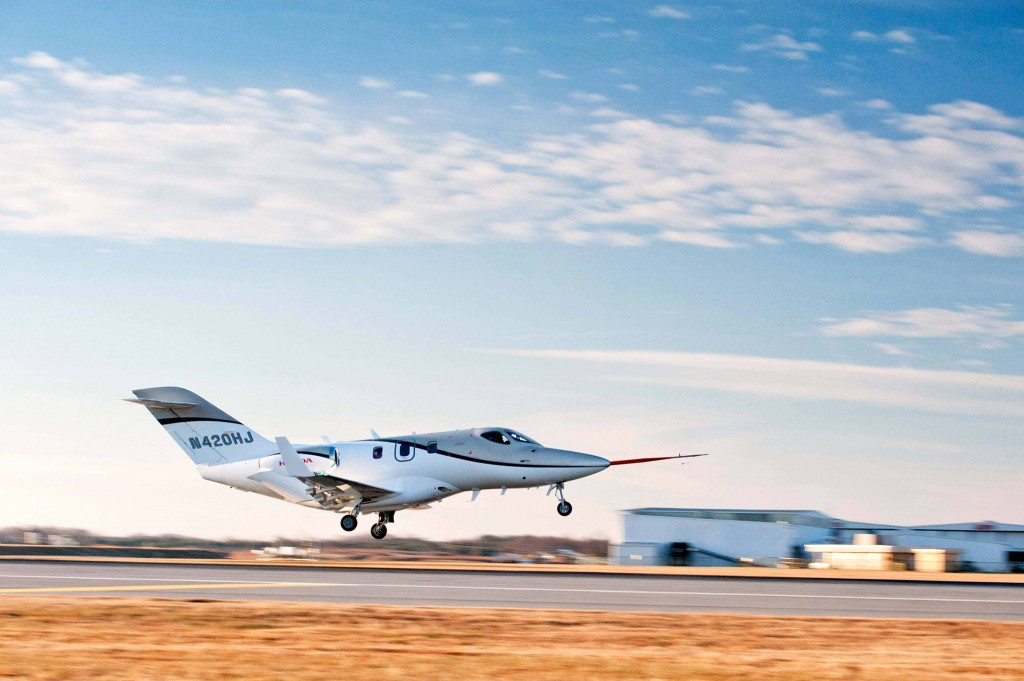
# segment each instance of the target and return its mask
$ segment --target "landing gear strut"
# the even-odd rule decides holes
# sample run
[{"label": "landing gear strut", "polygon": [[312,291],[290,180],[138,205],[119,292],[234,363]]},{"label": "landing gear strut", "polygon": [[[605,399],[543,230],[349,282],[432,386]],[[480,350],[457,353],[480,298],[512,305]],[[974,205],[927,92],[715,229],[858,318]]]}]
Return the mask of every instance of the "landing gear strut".
[{"label": "landing gear strut", "polygon": [[394,522],[395,511],[386,511],[378,513],[378,522],[372,526],[370,532],[372,537],[379,540],[384,538],[387,534],[387,523]]},{"label": "landing gear strut", "polygon": [[350,532],[355,530],[358,524],[357,517],[354,515],[349,514],[342,517],[340,521],[341,528],[346,532]]},{"label": "landing gear strut", "polygon": [[569,516],[572,512],[572,506],[564,497],[564,483],[557,483],[555,486],[556,495],[559,499],[559,503],[556,508],[559,515],[564,517]]}]

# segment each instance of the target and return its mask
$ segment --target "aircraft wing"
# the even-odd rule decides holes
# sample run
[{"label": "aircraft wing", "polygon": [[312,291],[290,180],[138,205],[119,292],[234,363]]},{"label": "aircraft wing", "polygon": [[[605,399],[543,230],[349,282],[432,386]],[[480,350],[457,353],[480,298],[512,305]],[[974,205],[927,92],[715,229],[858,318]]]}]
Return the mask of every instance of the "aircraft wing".
[{"label": "aircraft wing", "polygon": [[378,499],[395,494],[393,491],[358,482],[337,477],[327,474],[308,476],[296,476],[307,485],[314,500],[318,502],[325,510],[337,511],[364,502],[372,502]]},{"label": "aircraft wing", "polygon": [[311,469],[286,438],[279,436],[276,440],[286,467],[287,474],[305,483],[313,499],[326,510],[338,511],[352,508],[363,502],[371,502],[395,494],[393,490],[386,489],[336,476],[327,471]]}]

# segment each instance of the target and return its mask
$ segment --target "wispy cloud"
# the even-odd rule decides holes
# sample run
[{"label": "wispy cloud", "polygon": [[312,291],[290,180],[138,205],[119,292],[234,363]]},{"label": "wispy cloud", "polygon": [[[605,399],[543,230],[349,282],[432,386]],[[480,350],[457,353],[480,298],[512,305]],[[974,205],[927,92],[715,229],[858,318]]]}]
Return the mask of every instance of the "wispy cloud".
[{"label": "wispy cloud", "polygon": [[891,312],[872,312],[846,319],[827,319],[821,330],[826,336],[870,338],[956,339],[966,340],[982,348],[1002,347],[1007,339],[1024,337],[1024,320],[1013,319],[1017,309],[1009,305],[983,307],[973,306],[961,306],[955,309],[925,307]]},{"label": "wispy cloud", "polygon": [[876,98],[863,102],[864,106],[870,109],[879,110],[887,110],[892,108],[892,104],[886,100]]},{"label": "wispy cloud", "polygon": [[850,36],[854,40],[865,42],[882,42],[905,45],[910,45],[917,42],[915,38],[906,30],[902,29],[894,29],[881,34],[863,30],[854,31]]},{"label": "wispy cloud", "polygon": [[746,43],[740,47],[745,51],[762,51],[791,60],[806,60],[810,52],[819,52],[823,49],[820,44],[811,41],[801,42],[796,40],[790,35],[781,33],[766,38],[758,42]]},{"label": "wispy cloud", "polygon": [[546,69],[542,69],[537,72],[543,77],[552,80],[566,80],[569,78],[565,74]]},{"label": "wispy cloud", "polygon": [[359,84],[362,88],[381,90],[390,89],[394,87],[394,83],[392,81],[372,76],[362,76],[359,80]]},{"label": "wispy cloud", "polygon": [[487,86],[496,85],[502,83],[504,78],[500,73],[485,71],[484,71],[467,74],[466,78],[471,84],[479,86]]},{"label": "wispy cloud", "polygon": [[902,233],[851,231],[810,232],[799,231],[795,234],[801,241],[814,244],[835,246],[843,250],[859,253],[898,253],[910,250],[929,242],[926,238],[909,236]]},{"label": "wispy cloud", "polygon": [[[401,127],[351,119],[339,113],[320,95],[296,88],[204,90],[130,74],[102,74],[79,62],[70,65],[42,52],[21,59],[6,79],[18,78],[0,110],[0,229],[10,232],[89,235],[127,239],[177,238],[299,245],[430,241],[467,243],[515,239],[632,245],[671,242],[719,248],[804,241],[862,253],[891,253],[938,244],[987,255],[1024,256],[1024,238],[1018,230],[945,230],[965,214],[975,223],[1012,224],[1020,210],[1024,148],[1021,120],[970,101],[936,105],[920,116],[886,112],[887,135],[850,126],[839,115],[801,116],[760,103],[736,103],[732,115],[695,120],[669,114],[662,123],[605,106],[590,112],[590,124],[563,134],[534,135],[513,146],[456,132],[424,136],[398,111]],[[482,71],[477,80],[493,84],[501,75]],[[596,101],[595,93],[580,92],[583,101]]]},{"label": "wispy cloud", "polygon": [[690,14],[673,6],[662,4],[654,7],[647,12],[648,15],[655,18],[662,18],[680,20],[692,18]]},{"label": "wispy cloud", "polygon": [[696,86],[690,90],[690,93],[697,96],[712,95],[719,95],[725,93],[721,87],[713,86]]},{"label": "wispy cloud", "polygon": [[956,232],[952,235],[951,243],[965,251],[976,254],[1004,257],[1015,257],[1024,256],[1024,233],[1000,232],[977,230]]},{"label": "wispy cloud", "polygon": [[576,100],[585,102],[598,103],[607,101],[607,97],[601,94],[597,93],[577,91],[573,91],[570,96]]},{"label": "wispy cloud", "polygon": [[1016,418],[1024,417],[1024,376],[884,367],[819,361],[711,353],[580,350],[485,350],[492,353],[528,358],[610,366],[615,372],[596,376],[597,380],[655,384],[688,389],[701,389],[777,398],[854,402],[886,407],[898,407],[933,412]]}]

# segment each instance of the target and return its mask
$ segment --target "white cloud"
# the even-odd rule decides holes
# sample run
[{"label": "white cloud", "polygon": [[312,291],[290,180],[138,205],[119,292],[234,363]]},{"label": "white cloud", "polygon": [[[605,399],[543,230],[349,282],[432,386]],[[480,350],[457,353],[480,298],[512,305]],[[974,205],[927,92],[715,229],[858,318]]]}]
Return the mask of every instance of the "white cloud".
[{"label": "white cloud", "polygon": [[[280,97],[291,100],[313,105],[322,105],[328,103],[326,99],[304,90],[292,88],[278,89],[274,94]],[[253,89],[249,89],[248,95],[252,96]]]},{"label": "white cloud", "polygon": [[566,80],[569,78],[564,74],[546,69],[542,69],[537,72],[543,77],[554,80]]},{"label": "white cloud", "polygon": [[948,103],[928,106],[929,115],[906,115],[901,118],[904,129],[930,134],[939,129],[947,131],[953,128],[986,127],[1005,129],[1019,129],[1024,127],[1021,120],[1010,117],[990,106],[975,102],[960,100]]},{"label": "white cloud", "polygon": [[990,307],[961,306],[956,309],[932,308],[917,308],[892,312],[871,312],[858,317],[838,320],[824,320],[830,322],[820,329],[826,336],[847,337],[889,337],[931,339],[964,339],[986,348],[999,347],[1006,338],[1024,337],[1024,321],[1011,318],[1016,310],[1010,305]]},{"label": "white cloud", "polygon": [[698,86],[691,89],[690,93],[697,96],[710,95],[719,95],[724,93],[722,88],[715,86]]},{"label": "white cloud", "polygon": [[570,96],[575,100],[594,103],[598,103],[607,101],[607,97],[598,93],[594,93],[578,91],[573,91]]},{"label": "white cloud", "polygon": [[589,115],[596,118],[609,118],[620,119],[629,118],[631,114],[609,107],[599,107],[599,108],[592,110]]},{"label": "white cloud", "polygon": [[800,400],[857,402],[882,407],[899,407],[933,412],[1019,418],[1024,417],[1024,376],[882,367],[820,361],[709,353],[581,350],[487,350],[497,354],[567,362],[614,366],[617,373],[598,375],[597,380],[655,384],[688,389],[701,389],[768,397]]},{"label": "white cloud", "polygon": [[359,80],[359,85],[364,88],[381,90],[394,88],[394,84],[392,81],[372,76],[362,76]]},{"label": "white cloud", "polygon": [[21,93],[22,89],[18,83],[8,80],[0,79],[0,96],[9,96],[7,97],[15,96]]},{"label": "white cloud", "polygon": [[689,19],[690,15],[686,12],[672,6],[662,4],[654,7],[647,12],[648,15],[655,18],[664,18],[680,20]]},{"label": "white cloud", "polygon": [[739,244],[732,242],[719,233],[703,231],[665,231],[658,234],[659,239],[670,242],[702,246],[712,248],[726,249],[733,248],[737,248]]},{"label": "white cloud", "polygon": [[614,18],[606,16],[590,16],[584,18],[584,22],[594,24],[609,24],[617,22]]},{"label": "white cloud", "polygon": [[917,42],[911,33],[904,29],[894,29],[881,34],[859,29],[851,34],[851,38],[856,41],[867,42],[881,42],[893,44],[910,45]]},{"label": "white cloud", "polygon": [[827,97],[839,97],[843,96],[847,94],[844,90],[836,88],[818,88],[816,91],[819,95]]},{"label": "white cloud", "polygon": [[1007,257],[1017,257],[1024,256],[1024,233],[1013,233],[974,230],[957,232],[952,235],[951,243],[963,250],[974,254]]},{"label": "white cloud", "polygon": [[746,73],[750,71],[749,67],[743,66],[737,66],[722,64],[717,64],[713,66],[714,70],[730,73]]},{"label": "white cloud", "polygon": [[[881,133],[853,127],[837,115],[801,116],[760,103],[736,103],[733,114],[700,120],[667,113],[659,122],[607,107],[594,109],[579,127],[562,134],[533,135],[514,145],[452,133],[426,136],[385,123],[360,121],[338,112],[319,95],[296,88],[207,90],[93,72],[39,53],[21,59],[19,106],[0,110],[0,228],[6,232],[89,235],[112,239],[197,239],[289,245],[436,242],[469,243],[510,237],[490,227],[510,221],[534,227],[515,231],[539,240],[621,243],[674,241],[717,248],[766,243],[811,242],[857,252],[891,253],[949,241],[963,250],[991,255],[1024,255],[1024,236],[1015,228],[1024,180],[1024,142],[1021,121],[989,107],[963,101],[933,106],[923,117],[888,113]],[[962,223],[968,214],[975,224],[1003,222],[1006,230],[947,230],[946,223]],[[80,82],[121,84],[127,87],[80,88]]]},{"label": "white cloud", "polygon": [[759,42],[742,44],[741,49],[748,51],[765,51],[777,56],[792,60],[806,60],[809,52],[822,52],[822,48],[819,44],[812,42],[798,42],[791,36],[787,34],[776,34]]},{"label": "white cloud", "polygon": [[891,30],[882,35],[883,39],[891,42],[907,44],[911,44],[916,43],[916,39],[905,30]]},{"label": "white cloud", "polygon": [[471,84],[479,86],[487,86],[496,85],[502,83],[504,79],[500,73],[483,71],[465,75],[466,78]]},{"label": "white cloud", "polygon": [[397,97],[410,98],[426,98],[430,96],[420,91],[411,90],[402,90],[395,93]]},{"label": "white cloud", "polygon": [[834,246],[846,251],[861,253],[898,253],[912,249],[929,242],[924,238],[908,236],[904,234],[880,232],[842,231],[832,232],[796,232],[797,238],[808,243]]},{"label": "white cloud", "polygon": [[35,69],[60,70],[67,67],[66,63],[45,52],[36,51],[31,53],[25,57],[13,58],[12,63]]},{"label": "white cloud", "polygon": [[875,98],[867,101],[863,103],[864,106],[871,109],[880,110],[887,110],[892,108],[891,103],[886,100]]},{"label": "white cloud", "polygon": [[901,216],[885,215],[874,215],[872,216],[855,216],[849,219],[848,224],[862,230],[916,231],[921,229],[923,225],[920,219]]},{"label": "white cloud", "polygon": [[888,343],[874,343],[873,345],[882,352],[887,355],[894,356],[904,356],[908,354],[906,350],[899,346]]},{"label": "white cloud", "polygon": [[617,86],[621,89],[631,92],[637,92],[640,88],[636,85],[632,83],[622,83]]}]

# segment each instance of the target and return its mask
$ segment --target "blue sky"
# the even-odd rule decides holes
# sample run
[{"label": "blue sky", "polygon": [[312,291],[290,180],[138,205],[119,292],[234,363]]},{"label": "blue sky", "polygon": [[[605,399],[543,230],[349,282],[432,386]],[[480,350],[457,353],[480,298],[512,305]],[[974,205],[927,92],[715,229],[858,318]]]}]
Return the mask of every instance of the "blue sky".
[{"label": "blue sky", "polygon": [[114,532],[182,532],[213,536],[336,535],[334,517],[205,484],[146,414],[117,400],[133,388],[169,384],[190,387],[268,436],[343,438],[503,423],[549,444],[617,457],[709,450],[707,460],[616,470],[569,486],[576,513],[562,520],[537,490],[448,500],[429,514],[402,514],[401,532],[435,538],[525,532],[614,537],[616,509],[642,505],[812,508],[856,520],[913,523],[993,519],[1024,523],[1018,501],[1024,428],[1024,222],[1021,211],[1024,185],[1024,8],[1021,3],[971,4],[908,2],[827,3],[409,3],[5,3],[0,8],[0,395],[6,475],[0,483],[0,524],[46,523]]}]

